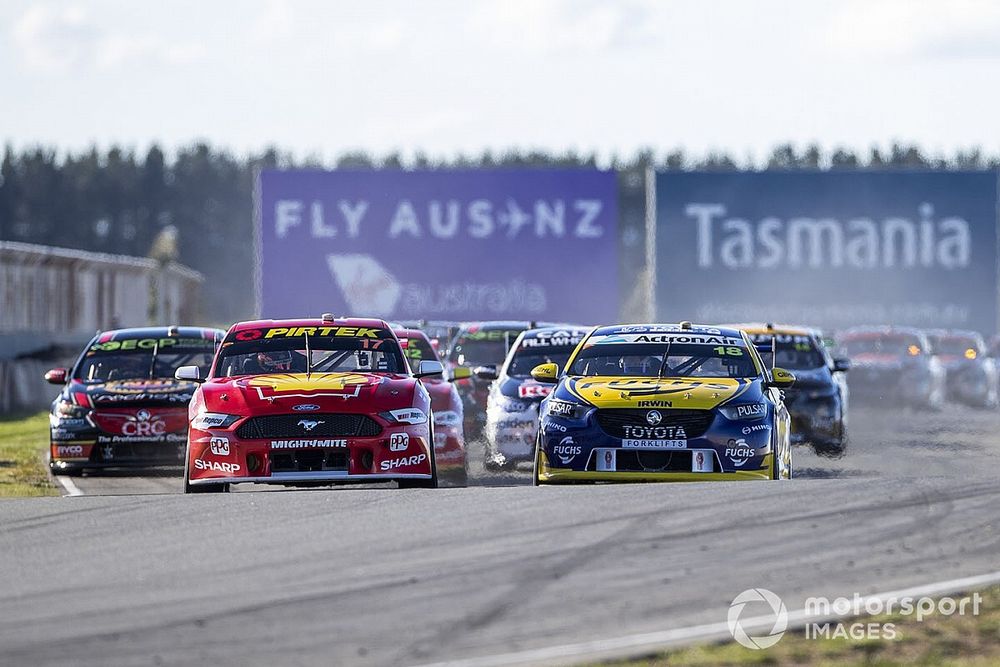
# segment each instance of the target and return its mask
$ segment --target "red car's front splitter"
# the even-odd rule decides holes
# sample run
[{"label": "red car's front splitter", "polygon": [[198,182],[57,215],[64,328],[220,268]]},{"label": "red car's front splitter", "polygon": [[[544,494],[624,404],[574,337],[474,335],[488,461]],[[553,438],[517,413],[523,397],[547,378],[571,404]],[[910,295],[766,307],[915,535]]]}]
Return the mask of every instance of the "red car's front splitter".
[{"label": "red car's front splitter", "polygon": [[227,483],[249,483],[282,484],[300,482],[363,483],[369,483],[393,481],[402,479],[423,480],[429,480],[433,477],[429,474],[389,474],[375,473],[355,475],[345,473],[339,474],[332,471],[319,471],[315,472],[277,473],[269,476],[253,477],[217,477],[189,480],[190,485],[205,485]]},{"label": "red car's front splitter", "polygon": [[328,480],[332,482],[379,481],[402,479],[432,479],[432,468],[426,428],[421,431],[416,427],[398,428],[371,438],[305,438],[242,440],[235,438],[232,431],[190,431],[188,474],[190,484],[240,482],[275,483]]}]

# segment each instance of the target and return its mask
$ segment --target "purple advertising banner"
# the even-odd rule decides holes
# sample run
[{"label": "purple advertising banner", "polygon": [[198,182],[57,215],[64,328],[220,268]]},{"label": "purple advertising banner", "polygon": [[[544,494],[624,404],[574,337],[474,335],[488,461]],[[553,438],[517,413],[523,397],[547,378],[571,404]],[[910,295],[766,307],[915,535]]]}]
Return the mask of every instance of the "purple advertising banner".
[{"label": "purple advertising banner", "polygon": [[478,171],[263,171],[257,187],[261,262],[259,272],[260,315],[265,318],[312,317],[328,311],[340,316],[375,316],[390,319],[480,320],[485,319],[555,320],[585,324],[615,321],[618,309],[617,260],[617,181],[614,173],[591,170],[486,170]]}]

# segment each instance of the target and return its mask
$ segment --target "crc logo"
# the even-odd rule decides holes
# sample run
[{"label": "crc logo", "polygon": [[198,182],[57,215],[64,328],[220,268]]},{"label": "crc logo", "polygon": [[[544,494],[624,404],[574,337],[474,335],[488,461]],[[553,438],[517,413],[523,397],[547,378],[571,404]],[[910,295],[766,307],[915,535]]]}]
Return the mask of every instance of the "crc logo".
[{"label": "crc logo", "polygon": [[652,426],[656,426],[661,423],[662,419],[662,415],[659,411],[655,410],[650,410],[646,415],[646,420],[648,424]]},{"label": "crc logo", "polygon": [[212,437],[210,443],[210,449],[212,454],[220,456],[228,456],[230,453],[230,447],[228,438],[224,437]]},{"label": "crc logo", "polygon": [[[743,646],[750,649],[765,649],[775,645],[782,637],[788,625],[788,615],[787,610],[781,598],[771,591],[761,588],[755,588],[743,591],[732,602],[727,616],[728,626],[731,634],[736,641]],[[764,603],[770,607],[770,614],[765,614],[753,618],[754,625],[771,623],[772,627],[766,635],[758,636],[751,636],[743,626],[742,617],[745,607],[751,603]]]},{"label": "crc logo", "polygon": [[156,436],[163,435],[166,431],[166,422],[160,417],[152,414],[146,409],[141,409],[136,412],[135,417],[129,416],[122,426],[122,434],[128,436]]},{"label": "crc logo", "polygon": [[324,421],[320,420],[313,420],[303,419],[298,421],[298,425],[302,427],[305,431],[310,432],[314,430],[318,425],[325,423]]}]

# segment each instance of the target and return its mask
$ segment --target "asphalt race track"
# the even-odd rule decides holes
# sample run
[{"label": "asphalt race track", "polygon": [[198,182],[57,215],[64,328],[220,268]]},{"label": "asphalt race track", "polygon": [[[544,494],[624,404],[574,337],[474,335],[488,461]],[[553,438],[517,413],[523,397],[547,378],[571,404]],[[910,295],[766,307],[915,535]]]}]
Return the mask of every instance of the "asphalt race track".
[{"label": "asphalt race track", "polygon": [[725,621],[731,599],[744,589],[763,586],[779,594],[791,610],[811,596],[851,596],[1000,570],[998,455],[1000,451],[1000,413],[953,408],[943,413],[856,409],[852,417],[853,442],[846,458],[832,461],[795,449],[795,479],[790,482],[530,488],[526,478],[478,478],[469,489],[344,488],[182,496],[177,477],[102,476],[74,479],[84,497],[14,500],[0,503],[0,663],[21,665],[320,664],[418,664],[506,655],[512,652]]}]

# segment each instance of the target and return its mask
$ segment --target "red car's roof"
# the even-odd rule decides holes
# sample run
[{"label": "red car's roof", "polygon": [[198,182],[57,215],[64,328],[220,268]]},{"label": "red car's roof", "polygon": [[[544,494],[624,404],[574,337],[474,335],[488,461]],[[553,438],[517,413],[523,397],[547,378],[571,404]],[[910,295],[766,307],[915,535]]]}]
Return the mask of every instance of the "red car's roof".
[{"label": "red car's roof", "polygon": [[239,322],[233,325],[231,331],[277,327],[308,326],[320,327],[325,325],[334,324],[338,326],[365,327],[371,328],[390,329],[389,325],[384,320],[369,318],[336,318],[332,321],[325,321],[320,318],[303,318],[301,319],[290,319],[276,320],[270,319]]},{"label": "red car's roof", "polygon": [[426,333],[418,329],[396,328],[392,328],[398,338],[423,338],[429,342],[429,338],[427,337]]}]

